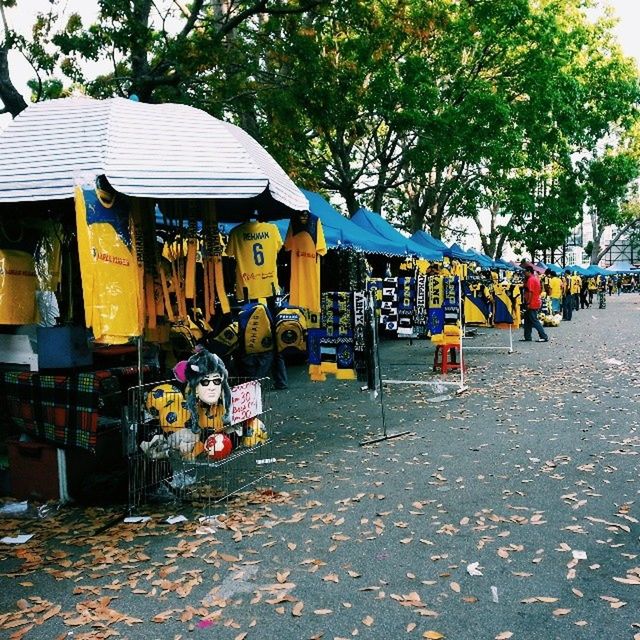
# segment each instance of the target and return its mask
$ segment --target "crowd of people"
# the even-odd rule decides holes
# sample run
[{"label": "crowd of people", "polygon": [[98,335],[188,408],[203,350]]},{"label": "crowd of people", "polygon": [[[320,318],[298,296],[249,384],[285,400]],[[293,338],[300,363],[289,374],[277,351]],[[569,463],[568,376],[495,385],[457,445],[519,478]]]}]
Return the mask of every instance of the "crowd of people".
[{"label": "crowd of people", "polygon": [[524,265],[523,302],[524,338],[520,341],[532,341],[533,329],[538,333],[538,342],[548,342],[549,338],[541,320],[541,312],[545,306],[546,317],[554,317],[563,321],[572,321],[573,313],[581,309],[587,309],[594,304],[597,295],[598,306],[602,309],[606,307],[606,295],[619,294],[624,291],[637,291],[640,277],[633,275],[624,276],[619,274],[591,276],[582,276],[568,267],[561,275],[548,268],[539,278],[532,265]]}]

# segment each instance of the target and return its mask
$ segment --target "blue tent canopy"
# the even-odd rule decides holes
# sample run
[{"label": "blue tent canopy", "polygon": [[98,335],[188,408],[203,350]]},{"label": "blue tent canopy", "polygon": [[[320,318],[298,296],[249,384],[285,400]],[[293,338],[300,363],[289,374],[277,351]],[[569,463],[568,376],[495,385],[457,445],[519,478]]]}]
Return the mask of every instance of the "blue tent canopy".
[{"label": "blue tent canopy", "polygon": [[465,261],[472,261],[476,259],[466,251],[460,247],[457,243],[453,243],[450,247],[451,256],[453,259]]},{"label": "blue tent canopy", "polygon": [[406,250],[403,244],[387,240],[383,240],[376,234],[370,233],[358,225],[352,220],[344,216],[329,203],[324,197],[317,193],[301,190],[309,201],[311,213],[319,217],[322,222],[326,242],[328,247],[349,246],[366,253],[401,256],[406,256]]},{"label": "blue tent canopy", "polygon": [[438,251],[426,247],[411,240],[403,235],[380,215],[361,207],[356,213],[351,220],[360,227],[365,230],[376,235],[386,243],[391,242],[404,246],[407,255],[415,255],[431,261],[440,261],[443,257],[442,251]]},{"label": "blue tent canopy", "polygon": [[640,271],[636,269],[628,262],[619,262],[614,264],[609,267],[609,270],[617,274],[636,274],[640,273]]},{"label": "blue tent canopy", "polygon": [[489,269],[494,267],[494,261],[490,257],[475,250],[469,249],[466,254],[470,255],[470,259],[474,261],[483,269]]},{"label": "blue tent canopy", "polygon": [[499,269],[514,271],[515,271],[519,268],[515,266],[515,265],[506,261],[502,259],[499,259],[494,261],[494,265]]},{"label": "blue tent canopy", "polygon": [[409,238],[413,241],[430,249],[442,252],[443,256],[451,257],[451,251],[447,245],[441,240],[436,238],[422,230],[418,230]]}]

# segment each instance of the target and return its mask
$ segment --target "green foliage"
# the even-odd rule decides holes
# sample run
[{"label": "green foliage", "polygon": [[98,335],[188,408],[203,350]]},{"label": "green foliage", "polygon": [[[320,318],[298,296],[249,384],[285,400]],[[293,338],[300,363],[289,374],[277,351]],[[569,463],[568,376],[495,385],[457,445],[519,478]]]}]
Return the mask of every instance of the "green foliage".
[{"label": "green foliage", "polygon": [[[33,87],[36,100],[62,95],[70,84],[82,84],[86,92],[97,97],[137,94],[141,100],[183,102],[236,122],[260,140],[301,186],[342,196],[350,213],[362,205],[390,214],[410,231],[427,228],[439,237],[457,215],[474,219],[482,226],[480,212],[492,212],[490,229],[482,229],[484,245],[498,252],[505,241],[534,250],[556,247],[580,219],[585,202],[604,222],[620,220],[640,145],[625,142],[624,153],[598,153],[604,140],[621,139],[636,125],[640,94],[637,69],[619,50],[609,17],[594,21],[588,13],[592,0],[402,0],[236,0],[232,4],[193,0],[190,5],[164,0],[98,0],[98,18],[86,25],[78,15],[60,16],[61,2],[54,0],[51,12],[38,17],[31,39],[16,42],[39,73]],[[86,62],[109,62],[110,70],[88,76]],[[577,165],[575,157],[592,158]]]}]

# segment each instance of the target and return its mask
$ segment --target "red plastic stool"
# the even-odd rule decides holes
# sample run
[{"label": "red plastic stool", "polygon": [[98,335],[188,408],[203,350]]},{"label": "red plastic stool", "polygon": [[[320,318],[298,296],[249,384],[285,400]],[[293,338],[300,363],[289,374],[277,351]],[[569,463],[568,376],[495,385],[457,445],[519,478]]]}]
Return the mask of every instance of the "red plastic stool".
[{"label": "red plastic stool", "polygon": [[[453,344],[445,344],[437,344],[434,355],[433,367],[433,371],[438,371],[440,368],[440,372],[444,374],[451,370],[460,370],[460,368],[464,366],[461,353],[459,353],[460,345],[459,343]],[[459,358],[455,358],[457,354]]]}]

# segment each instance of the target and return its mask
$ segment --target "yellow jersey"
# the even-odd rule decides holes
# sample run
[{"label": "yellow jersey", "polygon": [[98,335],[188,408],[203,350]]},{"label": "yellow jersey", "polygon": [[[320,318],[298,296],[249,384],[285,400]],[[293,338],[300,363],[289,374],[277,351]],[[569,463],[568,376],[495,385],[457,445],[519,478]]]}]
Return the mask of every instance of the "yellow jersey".
[{"label": "yellow jersey", "polygon": [[557,276],[552,276],[549,280],[549,293],[551,298],[555,298],[557,299],[562,297],[562,283],[561,279]]},{"label": "yellow jersey", "polygon": [[282,240],[276,225],[271,223],[255,222],[247,222],[236,227],[231,231],[226,249],[226,255],[236,258],[236,295],[239,300],[244,300],[244,289],[248,290],[248,299],[254,299],[270,297],[276,295],[279,290],[276,261],[278,252],[282,246]]},{"label": "yellow jersey", "polygon": [[326,255],[327,249],[321,221],[310,213],[307,221],[303,226],[293,220],[290,224],[284,246],[286,250],[291,252],[290,304],[320,313],[320,263],[319,256]]},{"label": "yellow jersey", "polygon": [[139,310],[142,304],[142,292],[140,288],[135,243],[131,231],[128,209],[122,197],[99,190],[77,187],[75,193],[78,246],[84,303],[86,327],[92,328],[96,343],[121,344],[142,333]]}]

